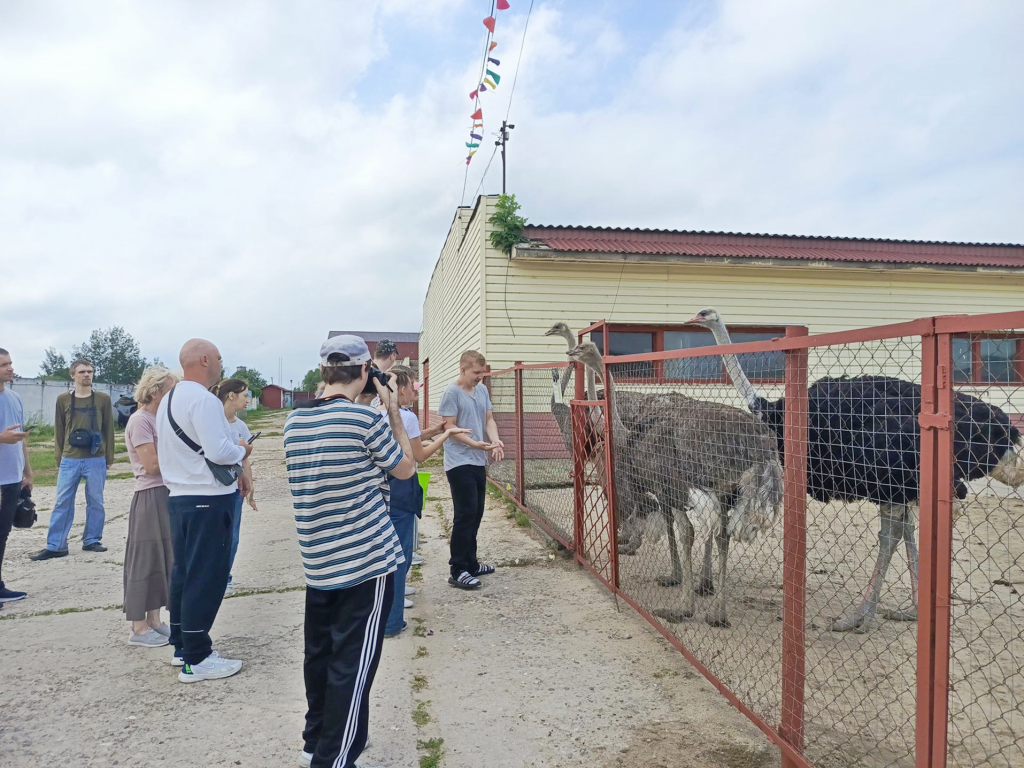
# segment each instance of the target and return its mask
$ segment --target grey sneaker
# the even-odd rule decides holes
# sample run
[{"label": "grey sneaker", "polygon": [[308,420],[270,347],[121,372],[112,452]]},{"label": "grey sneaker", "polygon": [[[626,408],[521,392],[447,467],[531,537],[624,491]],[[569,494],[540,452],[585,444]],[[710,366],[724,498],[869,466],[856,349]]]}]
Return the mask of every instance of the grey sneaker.
[{"label": "grey sneaker", "polygon": [[217,654],[212,653],[199,664],[184,664],[178,677],[182,683],[191,683],[205,680],[218,679],[232,676],[240,671],[243,665],[243,661],[220,658]]},{"label": "grey sneaker", "polygon": [[154,631],[168,638],[170,637],[170,630],[167,624],[161,623],[159,627],[153,628],[153,632]]},{"label": "grey sneaker", "polygon": [[131,630],[128,642],[129,645],[148,647],[159,647],[166,646],[169,642],[167,637],[150,628],[142,633],[137,633]]}]

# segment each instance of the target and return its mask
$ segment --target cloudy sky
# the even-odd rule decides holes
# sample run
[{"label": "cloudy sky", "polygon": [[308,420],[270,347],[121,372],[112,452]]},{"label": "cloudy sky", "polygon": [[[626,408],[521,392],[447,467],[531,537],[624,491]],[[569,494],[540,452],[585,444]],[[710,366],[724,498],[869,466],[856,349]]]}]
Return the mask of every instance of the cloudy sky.
[{"label": "cloudy sky", "polygon": [[[285,380],[302,378],[328,329],[419,330],[426,283],[458,204],[501,189],[499,162],[481,179],[491,148],[488,136],[465,182],[464,143],[490,0],[250,0],[246,2],[0,0],[0,345],[12,350],[19,374],[34,375],[46,347],[68,350],[95,328],[122,325],[138,339],[146,356],[174,360],[183,339],[201,335],[219,343],[228,366],[251,365],[276,378],[280,356]],[[531,222],[1024,243],[1024,45],[1024,4],[1012,1],[970,3],[723,0],[705,1],[535,0],[512,105],[509,184]],[[497,20],[502,86],[484,99],[487,132],[506,112],[530,0],[515,0]]]}]

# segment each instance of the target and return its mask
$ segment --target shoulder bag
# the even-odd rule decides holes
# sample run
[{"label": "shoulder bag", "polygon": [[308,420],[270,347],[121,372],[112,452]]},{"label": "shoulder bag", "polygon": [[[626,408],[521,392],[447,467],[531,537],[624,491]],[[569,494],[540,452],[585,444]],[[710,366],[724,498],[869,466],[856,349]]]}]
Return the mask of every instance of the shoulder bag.
[{"label": "shoulder bag", "polygon": [[175,434],[191,449],[202,456],[214,477],[222,485],[229,486],[234,484],[242,474],[242,465],[222,465],[214,463],[204,456],[202,447],[186,435],[174,419],[172,412],[172,401],[174,389],[172,388],[167,395],[167,414],[170,425]]}]

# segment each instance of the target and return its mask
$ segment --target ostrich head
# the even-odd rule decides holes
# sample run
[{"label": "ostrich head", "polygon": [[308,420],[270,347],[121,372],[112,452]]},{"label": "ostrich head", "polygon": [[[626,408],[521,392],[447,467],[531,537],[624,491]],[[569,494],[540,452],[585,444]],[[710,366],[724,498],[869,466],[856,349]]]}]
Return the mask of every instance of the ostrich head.
[{"label": "ostrich head", "polygon": [[562,322],[557,322],[543,335],[548,336],[557,336],[565,339],[570,348],[575,346],[577,342],[576,337],[566,323]]},{"label": "ostrich head", "polygon": [[717,309],[710,307],[700,310],[688,323],[695,324],[705,327],[710,327],[721,323],[722,319]]},{"label": "ostrich head", "polygon": [[580,362],[598,374],[602,373],[602,357],[600,352],[594,343],[589,341],[585,341],[566,352],[570,361]]}]

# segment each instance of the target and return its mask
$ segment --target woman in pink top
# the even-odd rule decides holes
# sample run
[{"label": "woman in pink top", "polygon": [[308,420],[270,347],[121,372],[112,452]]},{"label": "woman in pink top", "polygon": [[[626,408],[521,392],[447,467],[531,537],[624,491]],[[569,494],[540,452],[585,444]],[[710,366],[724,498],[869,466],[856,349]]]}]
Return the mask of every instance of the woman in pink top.
[{"label": "woman in pink top", "polygon": [[162,398],[177,383],[178,378],[163,366],[151,366],[144,371],[133,394],[140,407],[128,420],[125,432],[125,441],[136,482],[129,515],[129,526],[124,563],[124,608],[127,620],[132,623],[128,644],[148,647],[160,647],[168,644],[170,629],[160,620],[160,609],[168,604],[173,555],[168,506],[169,493],[161,478],[157,455],[156,412]]}]

